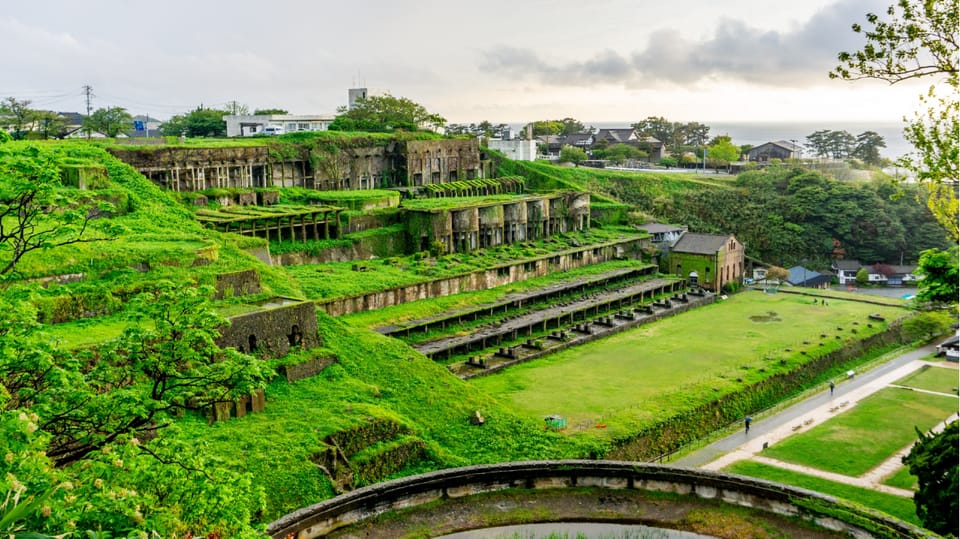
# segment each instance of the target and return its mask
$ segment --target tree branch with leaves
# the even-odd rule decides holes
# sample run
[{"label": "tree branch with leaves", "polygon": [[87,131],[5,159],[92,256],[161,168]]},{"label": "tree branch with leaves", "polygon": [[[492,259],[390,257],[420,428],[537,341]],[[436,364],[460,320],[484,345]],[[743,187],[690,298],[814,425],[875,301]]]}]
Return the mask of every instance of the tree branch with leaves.
[{"label": "tree branch with leaves", "polygon": [[[838,53],[840,64],[829,73],[829,77],[846,80],[877,79],[894,84],[909,80],[932,77],[939,79],[920,100],[921,108],[912,120],[908,120],[904,135],[917,151],[902,158],[900,164],[911,170],[928,188],[927,205],[956,242],[960,237],[957,215],[958,161],[960,157],[958,138],[960,107],[957,100],[958,80],[958,33],[960,18],[957,1],[919,0],[901,0],[889,7],[884,16],[873,13],[866,14],[868,27],[853,23],[852,30],[865,36],[867,42],[860,51]],[[937,83],[948,85],[949,95],[945,96],[937,90]]]},{"label": "tree branch with leaves", "polygon": [[74,244],[108,240],[109,236],[90,233],[90,226],[93,220],[113,207],[108,203],[102,202],[95,206],[78,202],[69,190],[62,188],[57,157],[50,152],[31,147],[24,151],[0,160],[0,277],[13,273],[25,255],[33,251],[49,249]]}]

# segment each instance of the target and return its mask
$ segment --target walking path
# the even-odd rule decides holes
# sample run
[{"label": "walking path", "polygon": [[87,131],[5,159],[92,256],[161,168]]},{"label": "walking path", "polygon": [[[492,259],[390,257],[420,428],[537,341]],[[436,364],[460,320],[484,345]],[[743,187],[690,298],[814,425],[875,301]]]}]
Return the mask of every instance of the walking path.
[{"label": "walking path", "polygon": [[[882,480],[902,465],[901,458],[910,452],[912,445],[904,448],[873,469],[859,477],[852,477],[776,460],[761,455],[764,446],[776,443],[794,434],[806,431],[855,405],[861,400],[926,365],[957,368],[956,364],[924,361],[920,359],[935,352],[935,347],[931,345],[908,352],[885,364],[837,384],[833,394],[827,391],[803,401],[767,418],[756,420],[751,424],[750,433],[738,433],[724,438],[697,452],[677,460],[672,464],[719,470],[739,460],[748,459],[793,471],[851,485],[858,486],[904,497],[912,497],[914,492],[881,484]],[[959,417],[955,414],[936,427],[934,431],[942,430],[945,425]]]}]

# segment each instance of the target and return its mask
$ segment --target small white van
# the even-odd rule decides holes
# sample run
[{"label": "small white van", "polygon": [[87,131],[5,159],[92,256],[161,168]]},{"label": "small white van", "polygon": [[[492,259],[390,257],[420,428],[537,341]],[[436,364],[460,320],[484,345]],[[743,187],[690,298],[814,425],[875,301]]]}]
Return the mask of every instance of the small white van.
[{"label": "small white van", "polygon": [[263,129],[259,134],[266,135],[280,135],[284,134],[284,129],[282,126],[266,125]]}]

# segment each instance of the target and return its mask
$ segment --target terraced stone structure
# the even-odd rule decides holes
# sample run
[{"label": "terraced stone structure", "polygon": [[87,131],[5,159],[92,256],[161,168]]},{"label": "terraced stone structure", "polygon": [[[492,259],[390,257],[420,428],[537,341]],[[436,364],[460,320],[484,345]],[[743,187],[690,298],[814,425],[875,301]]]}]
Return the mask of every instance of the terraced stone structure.
[{"label": "terraced stone structure", "polygon": [[408,230],[415,244],[419,245],[421,250],[428,250],[433,242],[439,242],[444,245],[447,252],[461,252],[536,239],[573,231],[579,231],[589,228],[590,206],[590,197],[589,193],[562,192],[546,195],[530,195],[486,202],[476,202],[451,200],[450,205],[425,204],[415,200],[404,202],[403,207],[408,213]]},{"label": "terraced stone structure", "polygon": [[436,184],[460,180],[471,180],[487,176],[477,139],[440,139],[403,141],[347,143],[329,142],[313,144],[283,143],[265,143],[261,145],[203,148],[173,146],[151,147],[109,147],[108,151],[160,186],[173,191],[197,191],[216,188],[300,187],[323,190],[355,190]]}]

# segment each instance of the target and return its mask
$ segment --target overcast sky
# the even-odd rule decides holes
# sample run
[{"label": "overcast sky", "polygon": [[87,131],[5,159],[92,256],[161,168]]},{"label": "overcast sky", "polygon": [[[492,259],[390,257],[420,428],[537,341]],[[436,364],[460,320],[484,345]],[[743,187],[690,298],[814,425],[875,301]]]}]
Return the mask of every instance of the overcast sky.
[{"label": "overcast sky", "polygon": [[296,114],[331,113],[346,102],[347,88],[358,86],[383,89],[418,102],[455,123],[483,121],[515,123],[570,116],[593,124],[633,122],[654,114],[676,121],[895,121],[913,113],[922,87],[866,81],[844,82],[827,78],[840,50],[858,50],[863,40],[849,29],[869,12],[883,13],[892,0],[804,0],[784,3],[755,0],[592,0],[588,1],[542,0],[356,0],[335,2],[316,0],[84,0],[6,1],[0,14],[0,95],[32,100],[34,108],[83,112],[82,85],[93,86],[93,108],[122,106],[133,114],[147,113],[163,119],[199,106],[222,107],[233,100],[253,108],[280,107]]}]

